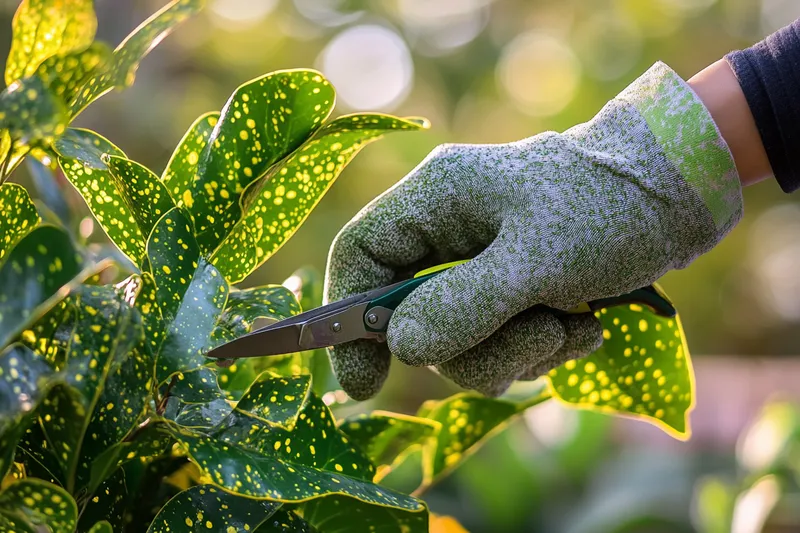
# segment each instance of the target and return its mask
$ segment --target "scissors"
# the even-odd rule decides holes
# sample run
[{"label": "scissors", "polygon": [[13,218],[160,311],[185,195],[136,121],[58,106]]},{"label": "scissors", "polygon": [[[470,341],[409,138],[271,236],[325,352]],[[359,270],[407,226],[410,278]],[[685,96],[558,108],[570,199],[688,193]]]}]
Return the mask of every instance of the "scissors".
[{"label": "scissors", "polygon": [[[371,339],[377,342],[385,342],[388,324],[395,309],[414,289],[445,270],[467,261],[456,261],[427,269],[417,273],[413,278],[360,294],[278,321],[239,337],[208,352],[205,357],[218,359],[218,365],[227,366],[234,359],[285,354],[328,347],[360,339]],[[650,285],[619,296],[582,303],[567,311],[549,308],[541,304],[537,306],[559,315],[593,312],[609,307],[622,305],[637,304],[648,308],[657,315],[671,318],[676,315],[676,309],[663,292],[656,286]]]}]

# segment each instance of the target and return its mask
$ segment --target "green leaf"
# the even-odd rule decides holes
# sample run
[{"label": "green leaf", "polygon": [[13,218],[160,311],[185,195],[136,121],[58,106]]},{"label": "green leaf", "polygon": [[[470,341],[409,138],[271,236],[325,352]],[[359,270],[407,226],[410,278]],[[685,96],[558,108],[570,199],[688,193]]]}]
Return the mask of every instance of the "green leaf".
[{"label": "green leaf", "polygon": [[96,523],[89,529],[88,533],[114,533],[113,528],[109,522],[104,520]]},{"label": "green leaf", "polygon": [[[35,419],[29,426],[17,443],[17,452],[15,461],[24,464],[27,476],[38,478],[63,486],[64,482],[60,464],[47,441],[41,426],[41,419]],[[23,420],[22,427],[32,420]]]},{"label": "green leaf", "polygon": [[65,131],[69,122],[69,118],[66,107],[61,99],[53,95],[40,78],[36,77],[28,77],[14,82],[5,89],[0,95],[0,129],[7,130],[13,143],[19,147],[48,145]]},{"label": "green leaf", "polygon": [[212,368],[203,367],[190,372],[176,374],[171,382],[170,395],[164,417],[181,426],[196,429],[207,429],[215,426],[231,412],[233,408],[227,401],[224,393],[218,384],[216,372]]},{"label": "green leaf", "polygon": [[609,308],[598,314],[604,329],[604,343],[595,353],[577,361],[571,361],[548,373],[554,396],[570,406],[637,418],[654,424],[676,438],[686,441],[690,436],[689,415],[694,406],[694,375],[685,338],[679,317],[673,319],[657,316],[637,305]]},{"label": "green leaf", "polygon": [[105,162],[118,190],[121,194],[134,218],[143,236],[149,236],[154,226],[161,217],[175,206],[165,186],[155,174],[145,167],[136,162],[125,158],[111,155],[105,158]]},{"label": "green leaf", "polygon": [[258,319],[282,320],[300,313],[300,306],[292,292],[282,285],[270,285],[242,290],[231,290],[223,313],[220,318],[218,327],[226,329],[231,338],[236,338],[251,331],[254,323]]},{"label": "green leaf", "polygon": [[[342,494],[370,503],[417,511],[425,509],[421,503],[410,497],[370,483],[374,470],[368,459],[358,450],[352,446],[346,436],[337,430],[330,412],[321,400],[312,394],[303,407],[293,428],[289,430],[236,409],[217,427],[205,435],[171,426],[174,437],[183,445],[189,456],[215,484],[228,491],[246,496],[281,501],[300,501],[331,494]],[[284,402],[295,404],[296,397],[286,401],[286,390],[295,391],[287,379],[287,385],[282,385],[279,378],[272,378],[272,389],[275,399],[272,409]]]},{"label": "green leaf", "polygon": [[126,88],[134,82],[136,72],[142,59],[179,24],[199,11],[203,5],[203,0],[174,0],[145,21],[129,35],[123,41],[114,51],[106,66],[85,82],[79,90],[76,97],[70,104],[71,115],[76,116],[92,102],[115,88]]},{"label": "green leaf", "polygon": [[132,434],[129,440],[118,442],[108,447],[92,461],[88,489],[90,493],[95,492],[100,485],[104,482],[124,463],[138,458],[157,456],[165,452],[170,442],[170,436],[158,425],[150,424]]},{"label": "green leaf", "polygon": [[97,25],[92,0],[24,0],[20,3],[12,23],[13,34],[10,53],[6,64],[5,79],[7,86],[17,80],[34,74],[41,63],[50,57],[70,52],[87,46],[92,43]]},{"label": "green leaf", "polygon": [[78,312],[75,317],[63,375],[67,386],[56,388],[42,404],[42,416],[45,421],[43,428],[65,475],[66,486],[71,492],[88,484],[92,462],[105,448],[107,436],[87,431],[94,416],[104,417],[104,410],[111,411],[114,406],[112,402],[103,406],[98,405],[108,377],[121,363],[141,337],[141,327],[136,310],[117,299],[114,291],[109,288],[84,286],[74,301]]},{"label": "green leaf", "polygon": [[43,357],[22,345],[15,344],[0,352],[0,476],[4,477],[8,471],[14,458],[14,449],[32,421],[38,406],[50,390],[50,381],[54,371]]},{"label": "green leaf", "polygon": [[367,454],[371,461],[378,469],[378,478],[383,478],[389,469],[380,467],[390,467],[403,461],[408,454],[423,446],[431,439],[437,436],[441,427],[441,423],[428,419],[387,412],[376,411],[369,414],[364,414],[344,420],[339,426],[340,431],[346,434],[354,444]]},{"label": "green leaf", "polygon": [[276,166],[256,189],[257,194],[242,220],[238,222],[214,253],[211,260],[232,283],[242,280],[280,248],[301,225],[344,168],[361,149],[387,132],[403,130],[416,130],[427,127],[427,123],[417,119],[404,119],[378,114],[360,114],[340,117],[321,128],[313,137],[287,159]]},{"label": "green leaf", "polygon": [[176,148],[162,176],[162,180],[169,190],[176,202],[182,199],[183,194],[189,191],[189,186],[196,173],[200,156],[207,144],[213,130],[219,120],[220,112],[211,112],[200,116],[190,127]]},{"label": "green leaf", "polygon": [[[15,481],[0,493],[0,528],[4,531],[29,531],[34,532],[44,530],[60,532],[69,532],[74,531],[78,517],[77,505],[70,494],[62,488],[41,480],[28,478]],[[12,524],[25,524],[22,528],[18,529]]]},{"label": "green leaf", "polygon": [[5,345],[25,330],[28,325],[34,322],[60,301],[66,297],[73,285],[89,276],[89,272],[81,270],[82,264],[68,234],[54,226],[40,225],[22,238],[6,256],[5,261],[0,267],[0,347]]},{"label": "green leaf", "polygon": [[299,517],[296,513],[282,509],[279,509],[263,524],[256,530],[256,533],[320,533],[302,518]]},{"label": "green leaf", "polygon": [[310,501],[301,506],[303,519],[313,526],[321,533],[348,533],[353,531],[353,524],[358,524],[360,530],[375,533],[428,533],[428,512],[411,512],[398,509],[366,504],[356,500],[335,496],[331,496]]},{"label": "green leaf", "polygon": [[52,94],[64,102],[69,102],[75,97],[79,88],[92,73],[103,66],[111,58],[111,51],[105,43],[96,42],[83,49],[64,54],[56,55],[47,59],[37,68],[35,75],[41,79]]},{"label": "green leaf", "polygon": [[0,265],[2,260],[20,239],[34,229],[38,224],[40,220],[37,210],[25,188],[19,185],[11,183],[0,184],[0,212],[2,216],[0,220]]},{"label": "green leaf", "polygon": [[216,531],[223,532],[254,531],[280,508],[279,503],[240,497],[223,491],[211,485],[200,485],[183,491],[170,500],[162,509],[148,529],[148,533],[186,533]]},{"label": "green leaf", "polygon": [[164,321],[167,325],[166,336],[159,352],[156,367],[157,382],[161,383],[177,372],[199,368],[207,362],[203,356],[211,339],[211,334],[227,300],[228,285],[218,271],[201,256],[189,222],[178,207],[164,215],[155,226],[147,246],[147,254],[156,287],[156,298]]},{"label": "green leaf", "polygon": [[99,521],[104,520],[110,523],[114,531],[124,531],[124,514],[127,502],[133,496],[128,492],[124,469],[119,469],[98,488],[93,494],[89,494],[84,501],[79,498],[78,505],[84,505],[79,519],[78,530],[82,531],[90,528]]},{"label": "green leaf", "polygon": [[110,239],[135,265],[140,266],[141,259],[145,252],[146,237],[141,232],[135,218],[118,189],[103,159],[104,154],[111,156],[125,157],[124,153],[106,139],[92,131],[70,128],[55,142],[54,147],[58,161],[66,177],[83,198],[93,215]]},{"label": "green leaf", "polygon": [[290,70],[271,73],[240,86],[232,95],[221,112],[220,117],[199,157],[196,174],[181,197],[181,201],[191,214],[197,234],[198,243],[205,254],[211,254],[228,235],[243,214],[244,192],[265,174],[270,167],[294,151],[321,126],[333,108],[335,95],[330,83],[319,72],[307,70]]},{"label": "green leaf", "polygon": [[308,398],[311,381],[310,376],[281,377],[264,371],[253,383],[235,407],[236,412],[260,419],[291,430],[295,425],[302,407]]}]

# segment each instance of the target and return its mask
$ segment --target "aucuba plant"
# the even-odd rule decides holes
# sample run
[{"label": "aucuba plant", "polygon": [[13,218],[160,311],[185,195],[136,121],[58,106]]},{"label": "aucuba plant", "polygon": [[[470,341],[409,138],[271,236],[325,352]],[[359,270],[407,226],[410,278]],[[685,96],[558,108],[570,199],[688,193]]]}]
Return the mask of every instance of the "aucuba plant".
[{"label": "aucuba plant", "polygon": [[[139,61],[167,33],[202,7],[199,0],[175,0],[147,20],[114,50],[93,40],[96,20],[91,0],[22,0],[13,22],[13,41],[5,72],[7,86],[0,97],[0,473],[0,530],[22,532],[200,531],[317,532],[427,532],[429,512],[420,495],[523,410],[553,398],[575,407],[642,418],[683,439],[689,435],[688,416],[694,402],[694,377],[679,320],[658,318],[635,306],[601,311],[606,342],[594,355],[552,371],[532,397],[491,399],[467,393],[423,404],[415,415],[375,412],[338,420],[312,384],[312,359],[307,353],[240,362],[223,371],[203,356],[211,347],[248,332],[259,318],[281,319],[297,314],[318,288],[312,285],[236,287],[290,238],[359,149],[388,132],[426,129],[426,120],[369,113],[331,117],[336,91],[320,72],[303,69],[272,72],[241,85],[220,110],[202,115],[190,126],[160,175],[127,157],[121,148],[91,130],[69,128],[70,121],[97,97],[132,83]],[[33,202],[27,190],[7,178],[25,156],[35,161],[39,172],[62,172],[125,261],[100,260],[77,241],[52,212]],[[381,484],[385,476],[415,451],[421,451],[422,483],[415,497]]]}]

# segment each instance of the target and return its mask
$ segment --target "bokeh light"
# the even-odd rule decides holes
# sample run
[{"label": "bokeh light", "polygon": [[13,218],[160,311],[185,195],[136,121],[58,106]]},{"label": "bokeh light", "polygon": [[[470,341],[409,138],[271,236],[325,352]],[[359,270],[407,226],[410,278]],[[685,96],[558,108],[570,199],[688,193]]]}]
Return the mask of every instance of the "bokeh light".
[{"label": "bokeh light", "polygon": [[350,11],[347,8],[348,0],[294,0],[295,7],[300,14],[310,21],[325,27],[335,27],[352,23],[363,15],[363,11],[358,10]]},{"label": "bokeh light", "polygon": [[594,14],[586,20],[578,24],[574,32],[573,42],[582,64],[587,74],[596,79],[603,81],[609,81],[618,79],[626,74],[634,67],[641,56],[643,41],[641,33],[635,24],[622,13],[611,11],[603,11]]},{"label": "bokeh light", "polygon": [[577,91],[581,75],[581,69],[578,59],[568,45],[558,38],[539,32],[530,32],[517,37],[504,49],[497,70],[497,78],[500,85],[524,112],[537,116],[549,116],[560,112],[572,101]]},{"label": "bokeh light", "polygon": [[213,0],[209,6],[213,15],[212,20],[223,23],[233,23],[239,26],[252,26],[257,24],[273,11],[278,4],[278,0]]},{"label": "bokeh light", "polygon": [[319,59],[320,68],[336,87],[339,101],[352,110],[375,110],[388,111],[393,109],[408,95],[413,79],[413,64],[409,50],[402,38],[392,30],[378,25],[359,25],[345,30],[331,40],[322,52]]},{"label": "bokeh light", "polygon": [[440,55],[462,46],[474,40],[485,27],[489,17],[489,0],[441,0],[434,2],[427,0],[398,0],[398,10],[403,22],[405,30],[417,51],[427,55]]}]

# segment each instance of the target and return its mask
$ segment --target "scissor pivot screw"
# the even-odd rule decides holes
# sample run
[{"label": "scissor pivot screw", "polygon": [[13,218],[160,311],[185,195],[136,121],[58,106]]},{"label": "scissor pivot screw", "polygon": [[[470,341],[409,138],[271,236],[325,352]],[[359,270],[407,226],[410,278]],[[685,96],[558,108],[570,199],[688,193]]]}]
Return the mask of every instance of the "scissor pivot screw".
[{"label": "scissor pivot screw", "polygon": [[376,324],[378,321],[378,317],[375,313],[371,313],[367,316],[367,320],[369,324]]},{"label": "scissor pivot screw", "polygon": [[334,322],[331,326],[332,331],[336,333],[340,332],[342,328],[342,327],[341,323],[337,322]]}]

